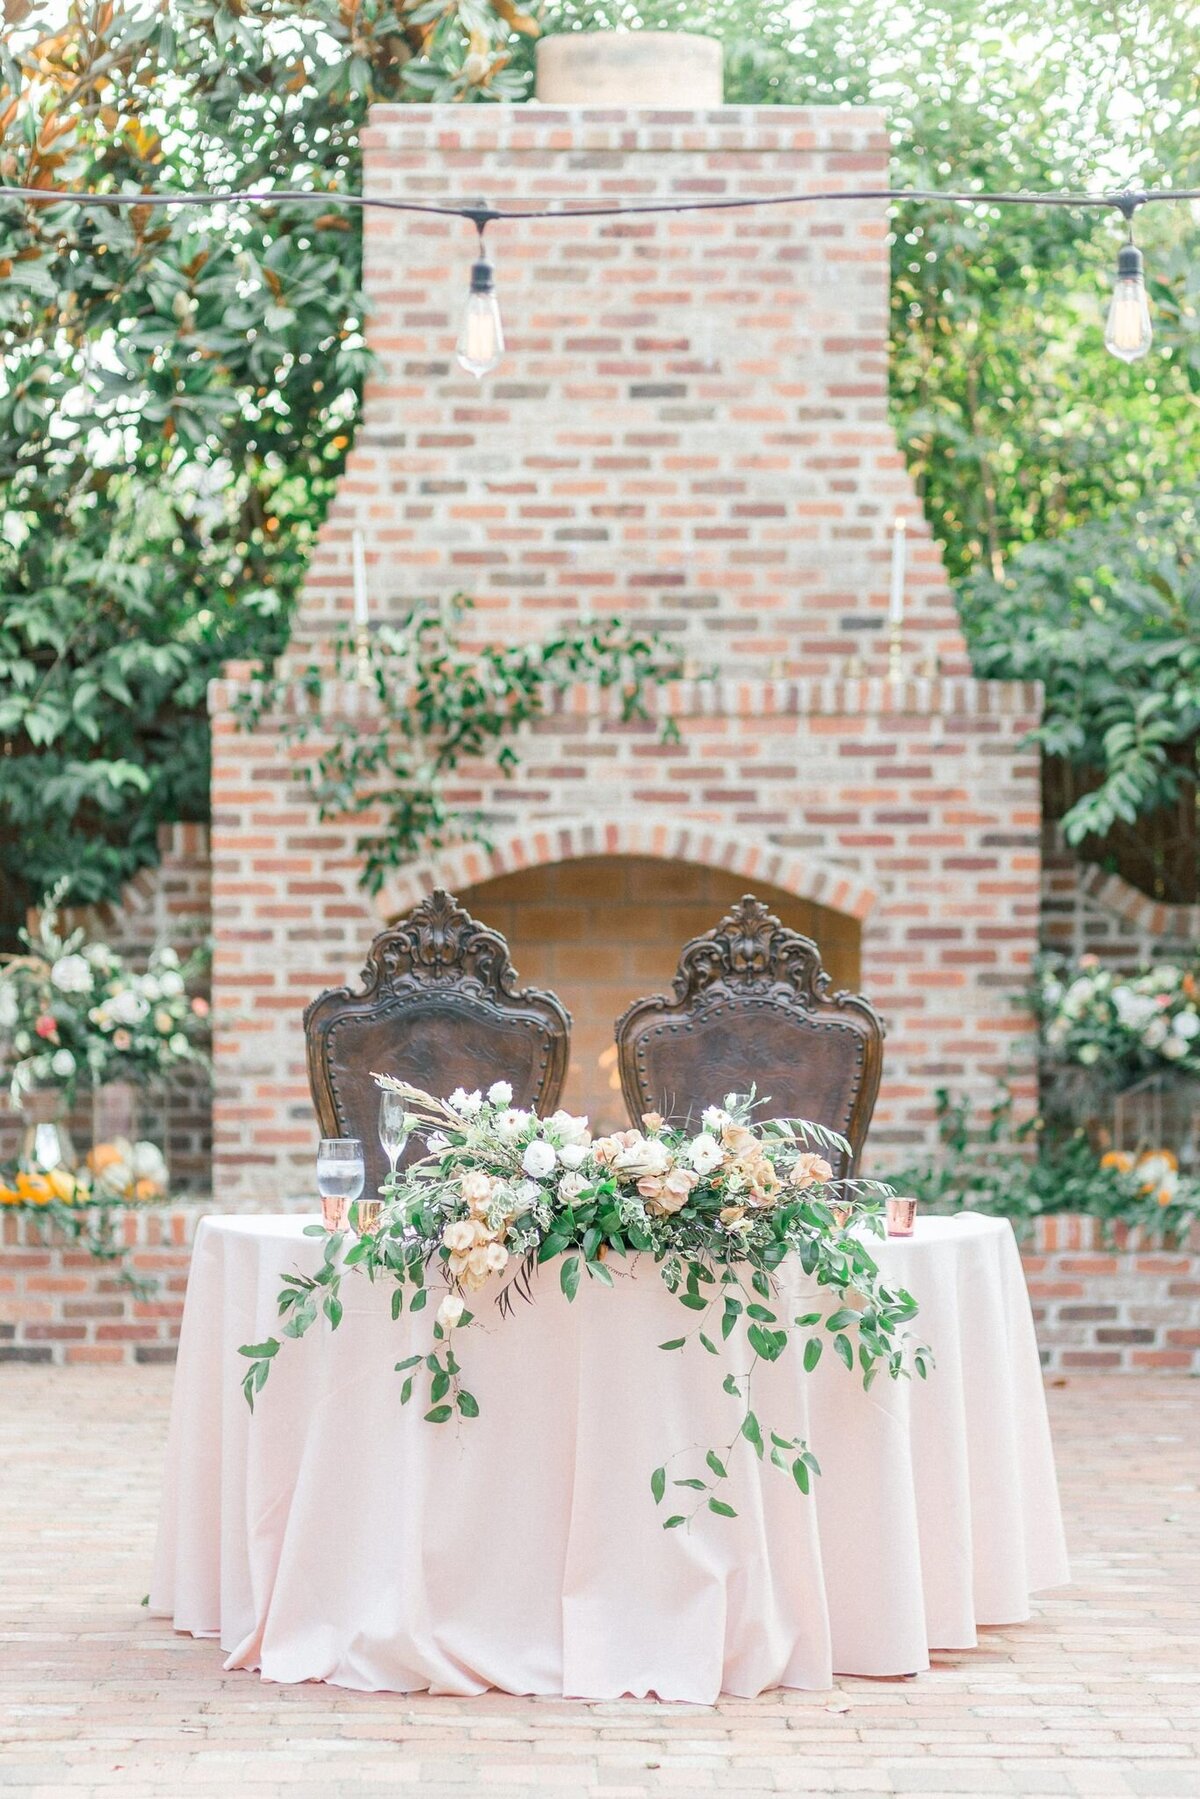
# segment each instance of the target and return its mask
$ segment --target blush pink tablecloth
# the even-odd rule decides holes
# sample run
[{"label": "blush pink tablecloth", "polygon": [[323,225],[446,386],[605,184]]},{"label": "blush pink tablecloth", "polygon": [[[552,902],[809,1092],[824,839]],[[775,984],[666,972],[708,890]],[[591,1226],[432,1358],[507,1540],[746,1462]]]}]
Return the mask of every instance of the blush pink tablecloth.
[{"label": "blush pink tablecloth", "polygon": [[973,1646],[978,1626],[1026,1619],[1031,1593],[1069,1579],[1032,1317],[1009,1224],[963,1215],[921,1220],[915,1237],[871,1244],[887,1279],[920,1300],[919,1332],[938,1358],[928,1384],[879,1378],[869,1393],[830,1354],[806,1377],[796,1348],[755,1376],[755,1408],[765,1427],[806,1437],[824,1469],[809,1500],[742,1442],[732,1458],[734,1520],[702,1515],[691,1531],[664,1532],[649,1490],[649,1473],[673,1450],[689,1451],[671,1472],[694,1473],[706,1446],[726,1443],[737,1418],[717,1361],[694,1342],[682,1353],[657,1350],[691,1321],[648,1263],[608,1291],[586,1281],[568,1306],[552,1269],[510,1320],[485,1314],[457,1346],[482,1416],[459,1426],[428,1426],[416,1399],[402,1410],[395,1361],[430,1346],[430,1312],[391,1321],[389,1288],[348,1276],[342,1327],[285,1343],[252,1418],[240,1391],[239,1345],[273,1333],[281,1274],[316,1267],[322,1248],[297,1217],[208,1217],[198,1232],[182,1331],[150,1605],[182,1631],[219,1638],[228,1662],[282,1682],[318,1679],[357,1689],[469,1694],[486,1689],[599,1698],[629,1695],[712,1703],[721,1691],[752,1696],[770,1687],[827,1688],[834,1672],[890,1676],[927,1669],[930,1649]]}]

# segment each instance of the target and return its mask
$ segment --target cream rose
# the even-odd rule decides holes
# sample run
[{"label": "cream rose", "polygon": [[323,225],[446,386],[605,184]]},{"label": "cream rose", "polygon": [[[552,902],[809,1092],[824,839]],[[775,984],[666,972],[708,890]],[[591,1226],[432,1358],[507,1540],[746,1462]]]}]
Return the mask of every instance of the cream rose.
[{"label": "cream rose", "polygon": [[587,1180],[577,1172],[568,1172],[563,1175],[558,1184],[558,1193],[561,1198],[568,1203],[578,1197],[588,1186]]},{"label": "cream rose", "polygon": [[581,1168],[588,1155],[588,1147],[582,1144],[569,1143],[562,1146],[558,1152],[558,1159],[563,1167],[573,1171]]},{"label": "cream rose", "polygon": [[471,1207],[472,1211],[480,1211],[486,1209],[493,1199],[496,1184],[493,1178],[483,1171],[473,1170],[464,1174],[460,1181],[460,1191],[465,1202]]},{"label": "cream rose", "polygon": [[448,1250],[457,1254],[465,1254],[475,1246],[480,1228],[474,1220],[456,1220],[446,1225],[442,1234],[442,1244]]},{"label": "cream rose", "polygon": [[500,1107],[510,1107],[513,1095],[513,1090],[511,1084],[505,1081],[499,1081],[492,1084],[487,1093],[487,1099],[490,1104]]},{"label": "cream rose", "polygon": [[612,1161],[614,1172],[625,1178],[637,1180],[643,1177],[664,1174],[670,1165],[670,1154],[668,1148],[660,1139],[644,1137],[637,1133],[629,1133],[634,1140],[618,1149]]},{"label": "cream rose", "polygon": [[564,1144],[587,1144],[590,1140],[589,1120],[586,1116],[574,1115],[560,1108],[546,1120],[547,1126],[551,1127]]},{"label": "cream rose", "polygon": [[[698,1176],[693,1171],[676,1167],[655,1183],[659,1191],[647,1197],[647,1211],[657,1215],[673,1215],[683,1208],[698,1180]],[[646,1182],[639,1182],[639,1192],[643,1191]]]},{"label": "cream rose", "polygon": [[438,1308],[436,1319],[438,1324],[447,1330],[453,1329],[460,1321],[465,1309],[465,1303],[461,1295],[452,1292],[445,1295]]}]

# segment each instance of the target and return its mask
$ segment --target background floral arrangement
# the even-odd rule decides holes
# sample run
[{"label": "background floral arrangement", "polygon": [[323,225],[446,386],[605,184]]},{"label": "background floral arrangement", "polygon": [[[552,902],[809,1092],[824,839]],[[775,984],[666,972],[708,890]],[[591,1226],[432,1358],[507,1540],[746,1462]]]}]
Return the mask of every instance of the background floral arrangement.
[{"label": "background floral arrangement", "polygon": [[1086,955],[1073,963],[1061,958],[1047,958],[1038,965],[1035,998],[1047,1057],[1093,1070],[1115,1084],[1164,1064],[1200,1075],[1200,964],[1190,969],[1164,963],[1127,977],[1101,965],[1095,956]]},{"label": "background floral arrangement", "polygon": [[1153,1147],[1137,1152],[1099,1150],[1086,1130],[1054,1131],[1040,1115],[1016,1123],[1011,1093],[1002,1087],[995,1101],[981,1112],[943,1088],[937,1094],[940,1146],[938,1154],[893,1178],[932,1210],[949,1212],[966,1209],[1012,1219],[1017,1230],[1040,1216],[1074,1212],[1099,1219],[1111,1235],[1121,1229],[1136,1229],[1148,1237],[1185,1243],[1200,1227],[1200,1182],[1181,1172],[1172,1147]]},{"label": "background floral arrangement", "polygon": [[[849,1152],[842,1137],[801,1121],[752,1122],[753,1097],[727,1096],[724,1108],[708,1107],[696,1131],[676,1131],[655,1114],[644,1115],[641,1127],[593,1139],[587,1119],[559,1111],[544,1119],[511,1105],[512,1087],[497,1081],[485,1095],[458,1090],[445,1102],[395,1079],[376,1075],[380,1088],[401,1094],[426,1153],[383,1186],[384,1208],[378,1223],[345,1249],[346,1233],[306,1227],[328,1241],[317,1275],[290,1274],[277,1302],[284,1337],[301,1337],[323,1314],[335,1329],[342,1317],[340,1282],[347,1270],[393,1281],[392,1317],[425,1309],[435,1277],[438,1294],[431,1352],[399,1362],[401,1404],[410,1402],[417,1381],[428,1382],[428,1423],[477,1416],[479,1403],[463,1385],[455,1346],[482,1298],[491,1297],[504,1315],[517,1297],[531,1299],[538,1265],[557,1260],[560,1290],[572,1301],[584,1276],[610,1288],[626,1274],[629,1259],[647,1255],[692,1318],[690,1330],[659,1347],[682,1352],[692,1339],[716,1357],[718,1337],[744,1336],[748,1365],[723,1377],[736,1420],[728,1443],[704,1455],[707,1478],[688,1474],[671,1482],[689,1494],[690,1511],[671,1512],[663,1528],[685,1525],[703,1508],[728,1517],[735,1511],[719,1494],[734,1446],[742,1439],[808,1491],[818,1463],[804,1441],[763,1427],[750,1403],[754,1369],[783,1355],[794,1333],[804,1336],[803,1367],[811,1372],[827,1349],[868,1386],[882,1368],[894,1379],[927,1372],[928,1352],[902,1332],[917,1310],[909,1294],[885,1289],[863,1236],[847,1229],[852,1211],[881,1235],[880,1183],[836,1180],[825,1151]],[[250,1405],[264,1384],[281,1343],[275,1337],[240,1350],[250,1363],[242,1384]],[[789,1260],[803,1273],[809,1310],[798,1312],[780,1273]],[[654,1501],[661,1504],[669,1482],[666,1463],[650,1476]]]},{"label": "background floral arrangement", "polygon": [[74,1208],[156,1203],[167,1196],[168,1170],[162,1150],[152,1142],[118,1138],[92,1147],[82,1168],[74,1170],[63,1167],[46,1170],[17,1171],[8,1182],[0,1180],[0,1204]]},{"label": "background floral arrangement", "polygon": [[204,959],[201,951],[184,961],[169,946],[155,949],[144,972],[136,974],[116,951],[78,930],[61,935],[57,910],[60,888],[45,903],[36,934],[20,932],[25,952],[0,961],[0,1065],[9,1079],[15,1104],[33,1087],[59,1087],[70,1100],[79,1084],[99,1085],[114,1080],[139,1081],[166,1074],[184,1063],[206,1063],[208,1004],[201,996],[189,996],[188,982]]}]

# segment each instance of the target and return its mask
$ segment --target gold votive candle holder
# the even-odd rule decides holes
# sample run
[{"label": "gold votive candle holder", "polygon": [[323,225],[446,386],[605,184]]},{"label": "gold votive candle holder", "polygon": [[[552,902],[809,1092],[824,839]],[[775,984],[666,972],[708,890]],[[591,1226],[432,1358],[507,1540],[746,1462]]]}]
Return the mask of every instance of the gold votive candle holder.
[{"label": "gold votive candle holder", "polygon": [[327,1196],[321,1195],[322,1220],[326,1229],[332,1232],[343,1230],[346,1226],[349,1201],[343,1196]]},{"label": "gold votive candle holder", "polygon": [[888,1237],[908,1237],[914,1233],[918,1202],[916,1198],[892,1196],[886,1200],[886,1229]]}]

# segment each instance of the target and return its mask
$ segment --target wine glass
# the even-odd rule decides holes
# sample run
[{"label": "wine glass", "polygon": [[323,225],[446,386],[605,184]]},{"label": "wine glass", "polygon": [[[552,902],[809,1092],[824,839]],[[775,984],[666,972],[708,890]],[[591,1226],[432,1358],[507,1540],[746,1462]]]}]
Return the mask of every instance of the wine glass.
[{"label": "wine glass", "polygon": [[411,1121],[405,1110],[402,1096],[394,1092],[384,1090],[381,1096],[378,1119],[378,1131],[380,1144],[388,1158],[390,1169],[390,1179],[394,1181],[398,1162],[406,1147],[411,1131]]},{"label": "wine glass", "polygon": [[317,1159],[317,1181],[322,1203],[323,1222],[328,1230],[341,1230],[346,1224],[349,1205],[361,1195],[365,1179],[365,1162],[361,1140],[352,1138],[321,1139]]}]

